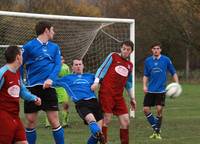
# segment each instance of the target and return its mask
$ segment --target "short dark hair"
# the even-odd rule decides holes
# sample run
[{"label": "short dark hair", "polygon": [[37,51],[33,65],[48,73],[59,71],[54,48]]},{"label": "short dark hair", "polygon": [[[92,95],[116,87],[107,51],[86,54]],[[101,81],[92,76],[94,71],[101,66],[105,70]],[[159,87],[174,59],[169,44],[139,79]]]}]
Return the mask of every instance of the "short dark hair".
[{"label": "short dark hair", "polygon": [[82,61],[83,63],[83,59],[79,58],[74,58],[72,61],[71,65],[73,66],[75,60]]},{"label": "short dark hair", "polygon": [[156,46],[159,46],[161,49],[161,45],[162,46],[160,42],[156,41],[158,42],[153,42],[151,46],[150,47],[151,49]]},{"label": "short dark hair", "polygon": [[7,63],[12,63],[15,61],[17,54],[18,56],[21,52],[21,48],[20,48],[17,46],[10,46],[8,47],[7,47],[4,53],[5,57]]},{"label": "short dark hair", "polygon": [[122,47],[123,45],[130,46],[133,52],[133,49],[134,45],[132,41],[128,40],[124,41],[123,41],[120,46]]},{"label": "short dark hair", "polygon": [[50,30],[50,29],[52,26],[52,24],[50,22],[46,21],[40,21],[36,24],[35,29],[37,37],[38,36],[43,33],[44,33],[44,32],[46,28]]}]

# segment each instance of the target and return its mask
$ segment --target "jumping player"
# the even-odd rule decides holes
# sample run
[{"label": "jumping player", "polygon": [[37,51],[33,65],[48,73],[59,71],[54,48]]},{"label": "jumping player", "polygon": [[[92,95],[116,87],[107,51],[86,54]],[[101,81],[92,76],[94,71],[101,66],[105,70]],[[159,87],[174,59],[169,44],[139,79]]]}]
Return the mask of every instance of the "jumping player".
[{"label": "jumping player", "polygon": [[121,144],[128,144],[129,142],[129,134],[128,130],[129,124],[129,120],[128,109],[126,105],[125,101],[123,97],[123,91],[125,87],[130,97],[132,110],[133,108],[134,110],[136,105],[135,96],[133,95],[132,88],[132,70],[133,64],[127,59],[131,56],[130,55],[133,50],[133,43],[130,41],[124,41],[121,45],[121,53],[118,53],[114,52],[109,55],[108,56],[98,70],[95,76],[96,77],[93,86],[92,84],[92,89],[95,90],[100,82],[99,97],[100,104],[104,113],[103,126],[102,130],[107,142],[107,134],[108,126],[111,120],[112,114],[116,115],[118,117],[120,126],[120,136]]},{"label": "jumping player", "polygon": [[36,29],[37,38],[32,39],[23,46],[23,62],[26,66],[26,74],[27,86],[30,91],[42,99],[42,105],[39,107],[34,104],[35,103],[25,101],[24,106],[24,113],[25,111],[27,121],[28,121],[26,130],[27,138],[29,144],[36,144],[36,129],[37,117],[38,111],[42,110],[46,112],[49,121],[51,125],[54,138],[56,144],[64,144],[64,131],[59,122],[58,111],[58,102],[56,93],[55,89],[51,87],[53,81],[58,75],[61,68],[61,62],[60,49],[58,45],[50,41],[53,39],[54,33],[54,28],[50,22],[44,21],[40,21],[36,24],[35,31]]}]

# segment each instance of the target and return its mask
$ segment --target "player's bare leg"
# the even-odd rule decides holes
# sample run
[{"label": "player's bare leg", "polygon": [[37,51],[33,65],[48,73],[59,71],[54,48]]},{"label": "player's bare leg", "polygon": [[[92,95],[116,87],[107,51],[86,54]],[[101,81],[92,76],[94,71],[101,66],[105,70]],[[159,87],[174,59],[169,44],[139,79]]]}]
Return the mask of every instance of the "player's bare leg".
[{"label": "player's bare leg", "polygon": [[15,144],[28,144],[28,142],[26,141],[17,141],[19,142],[15,142]]},{"label": "player's bare leg", "polygon": [[33,142],[31,143],[36,143],[37,136],[36,131],[35,127],[36,129],[37,117],[37,113],[28,113],[26,114],[25,115],[27,121],[26,130],[26,132],[27,140]]},{"label": "player's bare leg", "polygon": [[63,108],[61,111],[62,122],[62,126],[63,128],[68,127],[69,127],[69,113],[68,108],[69,110],[69,104],[67,102],[63,102],[62,106]]}]

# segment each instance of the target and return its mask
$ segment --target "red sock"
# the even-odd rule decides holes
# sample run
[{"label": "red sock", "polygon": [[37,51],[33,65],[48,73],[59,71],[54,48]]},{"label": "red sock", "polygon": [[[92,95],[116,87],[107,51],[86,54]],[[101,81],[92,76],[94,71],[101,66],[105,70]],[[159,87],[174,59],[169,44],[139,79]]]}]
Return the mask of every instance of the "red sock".
[{"label": "red sock", "polygon": [[104,133],[105,140],[107,143],[107,135],[108,127],[103,126],[102,129],[103,135]]},{"label": "red sock", "polygon": [[120,136],[121,144],[129,144],[129,136],[128,129],[120,129]]}]

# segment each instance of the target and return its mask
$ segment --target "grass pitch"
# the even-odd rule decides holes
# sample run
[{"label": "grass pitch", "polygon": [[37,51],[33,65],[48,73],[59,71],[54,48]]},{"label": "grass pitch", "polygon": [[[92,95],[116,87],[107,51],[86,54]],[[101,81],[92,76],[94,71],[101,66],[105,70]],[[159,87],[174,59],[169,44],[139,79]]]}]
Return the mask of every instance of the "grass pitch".
[{"label": "grass pitch", "polygon": [[[189,144],[200,143],[200,111],[199,113],[200,107],[200,86],[196,84],[182,84],[183,92],[180,97],[175,99],[171,99],[167,98],[166,101],[166,106],[164,112],[163,123],[162,128],[162,132],[161,134],[163,138],[162,140],[152,140],[147,137],[152,134],[152,130],[146,119],[143,114],[142,109],[142,105],[144,94],[143,96],[142,85],[141,83],[136,83],[136,91],[137,105],[136,118],[134,119],[131,118],[130,125],[130,144]],[[79,117],[75,110],[73,103],[71,101],[70,106],[70,128],[65,128],[65,144],[86,144],[88,136],[90,135],[89,130],[87,126],[83,124],[83,121]],[[37,144],[54,144],[52,133],[50,128],[44,128],[45,123],[44,112],[40,112],[39,115],[37,130]],[[120,144],[119,135],[119,127],[118,122],[116,117],[113,117],[111,124],[109,128],[109,144]],[[21,108],[21,116],[24,121],[23,108]],[[154,114],[154,107],[152,111]],[[20,105],[23,107],[23,104]],[[128,97],[127,100],[128,103]]]}]

